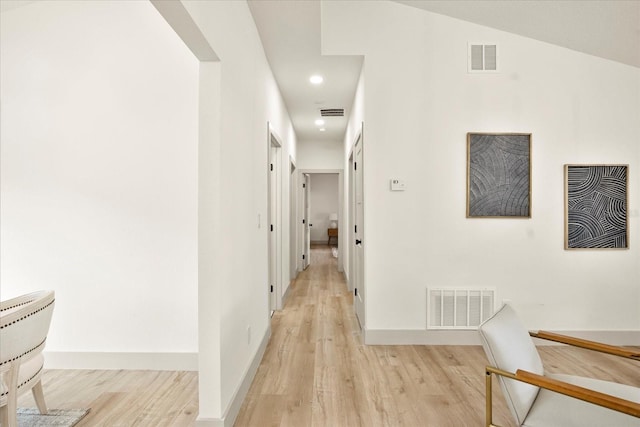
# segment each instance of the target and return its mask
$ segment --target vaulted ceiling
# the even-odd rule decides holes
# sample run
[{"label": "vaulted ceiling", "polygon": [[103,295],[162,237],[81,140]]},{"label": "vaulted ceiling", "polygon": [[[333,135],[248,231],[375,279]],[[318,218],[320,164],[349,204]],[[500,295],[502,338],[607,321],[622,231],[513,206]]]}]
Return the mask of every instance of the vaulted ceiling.
[{"label": "vaulted ceiling", "polygon": [[[345,108],[347,114],[351,107],[362,59],[358,57],[328,57],[320,55],[320,1],[248,0],[249,4],[269,61],[290,113],[299,141],[342,141],[346,125],[346,119],[333,118],[326,120],[325,132],[320,132],[314,122],[321,108]],[[421,13],[421,9],[528,37],[640,68],[640,0],[619,1],[615,0],[455,0],[396,0],[396,2],[416,9],[416,13]],[[319,86],[311,86],[308,81],[309,75],[319,72],[325,76],[325,82]]]},{"label": "vaulted ceiling", "polygon": [[395,0],[399,3],[524,36],[637,67],[640,67],[640,1],[636,0],[615,1],[617,0],[597,1],[558,0],[550,1],[528,0],[511,1],[499,0],[460,0],[454,1],[432,0]]},{"label": "vaulted ceiling", "polygon": [[[266,55],[289,111],[299,140],[317,142],[342,141],[348,117],[327,117],[323,126],[315,125],[314,121],[319,118],[321,109],[344,108],[347,116],[351,107],[362,62],[362,57],[334,57],[320,55],[320,0],[247,0],[265,49]],[[419,9],[440,14],[513,33],[640,68],[640,0],[395,0],[396,2],[416,9],[416,13],[423,13]],[[1,12],[30,3],[35,0],[0,0]],[[322,74],[325,80],[321,85],[310,85],[308,78],[314,74]]]},{"label": "vaulted ceiling", "polygon": [[[347,114],[352,104],[361,68],[362,57],[324,56],[320,54],[321,43],[320,24],[320,1],[249,0],[249,5],[259,32],[269,62],[289,111],[299,141],[342,141],[348,117],[324,117],[324,125],[315,125],[315,120],[320,119],[320,110],[344,108]],[[316,74],[322,75],[325,81],[317,86],[309,83],[309,77]]]}]

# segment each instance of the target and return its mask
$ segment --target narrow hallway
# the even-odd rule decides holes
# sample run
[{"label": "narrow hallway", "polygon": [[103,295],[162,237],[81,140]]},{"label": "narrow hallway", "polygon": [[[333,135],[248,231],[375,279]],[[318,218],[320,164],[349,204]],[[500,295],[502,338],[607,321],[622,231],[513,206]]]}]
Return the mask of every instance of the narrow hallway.
[{"label": "narrow hallway", "polygon": [[[487,362],[481,346],[409,345],[381,346],[363,345],[353,307],[353,299],[342,274],[337,271],[337,263],[328,245],[319,245],[312,248],[310,267],[299,275],[283,310],[274,314],[272,321],[272,335],[257,373],[235,423],[235,427],[308,427],[350,427],[397,426],[462,427],[483,425],[485,410],[485,366]],[[637,362],[573,347],[559,346],[541,346],[539,352],[549,372],[560,372],[640,385],[640,379],[637,375]],[[514,425],[499,387],[494,387],[493,411],[494,423],[507,427]]]},{"label": "narrow hallway", "polygon": [[[283,311],[273,314],[271,339],[253,383],[234,426],[380,426],[417,425],[448,426],[481,425],[484,411],[484,357],[479,347],[363,346],[353,308],[353,299],[342,274],[337,271],[337,263],[328,245],[313,246],[311,266],[297,277]],[[507,425],[505,407],[497,407],[497,419]]]}]

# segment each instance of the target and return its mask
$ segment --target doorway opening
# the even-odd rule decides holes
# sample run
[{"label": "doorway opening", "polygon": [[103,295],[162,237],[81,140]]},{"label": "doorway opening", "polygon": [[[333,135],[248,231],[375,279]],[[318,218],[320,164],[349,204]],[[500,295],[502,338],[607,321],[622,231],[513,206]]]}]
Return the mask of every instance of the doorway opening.
[{"label": "doorway opening", "polygon": [[310,174],[302,174],[303,178],[302,189],[302,212],[303,217],[302,222],[303,250],[302,255],[302,270],[306,270],[310,263],[310,242],[311,244],[310,232],[312,224],[310,222]]},{"label": "doorway opening", "polygon": [[354,145],[349,157],[349,207],[350,219],[349,242],[349,282],[353,283],[354,301],[354,309],[362,331],[364,331],[366,319],[365,304],[364,255],[365,246],[364,237],[364,209],[363,174],[364,170],[363,157],[363,129],[362,126],[356,137]]},{"label": "doorway opening", "polygon": [[343,169],[320,170],[309,169],[300,171],[300,211],[302,216],[299,241],[301,250],[299,258],[301,262],[299,271],[305,270],[311,262],[311,244],[330,246],[332,255],[337,258],[337,268],[339,272],[343,272],[343,254],[341,248],[345,239],[341,230],[346,228],[342,221],[343,217]]},{"label": "doorway opening", "polygon": [[268,162],[267,166],[268,180],[268,220],[267,224],[268,230],[268,282],[269,308],[272,315],[275,310],[280,310],[282,290],[282,273],[281,269],[282,237],[281,222],[282,224],[281,194],[282,190],[281,181],[281,150],[282,144],[280,139],[268,123]]},{"label": "doorway opening", "polygon": [[296,278],[298,273],[297,260],[297,254],[299,253],[298,244],[298,239],[296,238],[297,224],[298,224],[297,217],[297,202],[298,194],[295,190],[298,186],[298,175],[296,172],[296,163],[290,155],[289,162],[289,197],[289,261],[290,279],[292,283]]}]

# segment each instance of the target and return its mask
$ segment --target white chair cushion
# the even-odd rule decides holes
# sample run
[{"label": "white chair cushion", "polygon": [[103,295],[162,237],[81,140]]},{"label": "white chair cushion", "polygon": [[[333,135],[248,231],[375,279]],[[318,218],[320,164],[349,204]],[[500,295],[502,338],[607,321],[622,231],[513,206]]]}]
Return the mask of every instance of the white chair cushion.
[{"label": "white chair cushion", "polygon": [[[518,318],[514,310],[508,305],[504,305],[495,314],[480,325],[479,330],[483,347],[491,366],[514,373],[519,369],[542,375],[543,371],[542,362],[528,331]],[[498,377],[509,408],[519,424],[523,423],[538,393],[538,387],[517,381]]]},{"label": "white chair cushion", "polygon": [[[18,378],[18,394],[19,396],[22,392],[19,385],[25,384],[38,374],[43,369],[44,358],[41,352],[29,360],[23,363],[20,367]],[[0,403],[5,404],[7,395],[5,395],[8,389],[4,384],[5,380],[3,377],[3,381],[0,381]]]},{"label": "white chair cushion", "polygon": [[[557,393],[541,388],[538,395],[522,426],[532,427],[577,426],[585,427],[640,427],[640,419]],[[568,375],[547,374],[548,377],[612,395],[618,397],[640,403],[640,389],[626,385],[593,379]]]}]

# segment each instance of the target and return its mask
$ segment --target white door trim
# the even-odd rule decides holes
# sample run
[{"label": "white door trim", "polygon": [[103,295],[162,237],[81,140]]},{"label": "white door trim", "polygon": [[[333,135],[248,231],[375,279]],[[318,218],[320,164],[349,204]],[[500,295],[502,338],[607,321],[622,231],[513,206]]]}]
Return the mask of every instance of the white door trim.
[{"label": "white door trim", "polygon": [[297,198],[299,193],[295,190],[298,186],[298,182],[299,176],[296,172],[297,168],[295,160],[292,156],[289,156],[290,173],[289,180],[289,197],[290,195],[289,212],[289,271],[291,283],[297,278],[298,270],[298,261],[297,257],[298,251],[298,229],[299,219]]},{"label": "white door trim", "polygon": [[306,270],[310,263],[310,229],[311,225],[309,221],[310,219],[310,202],[309,198],[310,190],[310,175],[304,173],[300,175],[302,179],[301,193],[302,195],[302,205],[301,214],[302,220],[298,227],[302,229],[302,247],[300,253],[302,253],[301,259],[301,266],[300,271]]},{"label": "white door trim", "polygon": [[354,159],[353,148],[352,148],[347,159],[348,173],[348,185],[346,199],[346,205],[348,209],[347,226],[347,230],[344,237],[346,242],[344,246],[343,246],[347,252],[348,273],[347,282],[348,289],[353,293],[355,285],[354,283],[355,279],[354,271],[355,267],[354,256],[354,251],[352,245],[355,239],[354,227],[355,221],[355,210],[353,209],[355,196],[354,185],[354,174],[353,165]]},{"label": "white door trim", "polygon": [[[354,281],[353,288],[358,290],[358,295],[354,295],[354,309],[364,336],[366,329],[366,285],[365,270],[364,266],[366,253],[366,233],[364,209],[365,202],[364,191],[364,163],[363,159],[364,149],[364,123],[362,123],[360,128],[354,138],[353,143],[348,156],[348,164],[350,168],[350,193],[353,197],[349,201],[350,222],[349,226],[350,230],[349,253],[350,278]],[[358,220],[356,219],[357,213],[356,205],[357,203],[357,176],[361,177],[360,188],[362,200],[362,207],[361,205],[362,217]],[[360,162],[357,166],[358,173],[353,172],[355,169],[354,164],[358,161],[356,149],[358,145],[361,155]],[[363,242],[356,246],[355,239],[359,239]],[[354,228],[355,223],[358,225],[358,231],[356,235]],[[360,250],[360,262],[357,261],[358,253]]]},{"label": "white door trim", "polygon": [[283,305],[282,296],[283,292],[282,279],[282,189],[282,141],[269,121],[267,124],[267,181],[268,185],[267,200],[268,204],[267,219],[268,264],[269,262],[267,288],[269,299],[269,307],[270,311],[281,310]]}]

